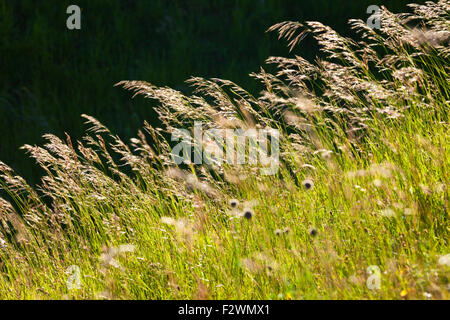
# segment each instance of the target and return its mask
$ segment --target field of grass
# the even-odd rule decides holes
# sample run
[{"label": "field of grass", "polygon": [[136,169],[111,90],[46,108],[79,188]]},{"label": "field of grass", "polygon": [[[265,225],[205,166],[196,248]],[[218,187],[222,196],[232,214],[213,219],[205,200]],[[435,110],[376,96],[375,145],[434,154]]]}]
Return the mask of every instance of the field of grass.
[{"label": "field of grass", "polygon": [[[160,125],[145,124],[136,137],[126,142],[92,116],[82,115],[89,128],[82,139],[46,134],[46,145],[22,147],[46,173],[40,184],[32,187],[6,164],[0,161],[0,185],[7,195],[0,199],[0,299],[448,299],[450,290],[449,201],[450,138],[448,112],[449,102],[449,73],[450,1],[442,0],[412,7],[413,14],[394,14],[383,8],[381,30],[372,30],[361,20],[351,20],[351,28],[360,35],[351,40],[318,22],[290,22],[277,24],[270,29],[279,34],[283,43],[301,44],[299,35],[306,32],[318,42],[324,56],[311,63],[298,56],[269,58],[267,62],[277,68],[273,73],[262,70],[251,75],[264,87],[258,94],[252,94],[230,81],[192,77],[186,84],[194,88],[193,95],[141,81],[123,81],[117,85],[144,97],[155,106]],[[274,175],[262,175],[260,165],[174,165],[171,159],[171,135],[176,128],[192,129],[194,121],[202,121],[205,128],[274,128],[280,131],[279,171]]]}]

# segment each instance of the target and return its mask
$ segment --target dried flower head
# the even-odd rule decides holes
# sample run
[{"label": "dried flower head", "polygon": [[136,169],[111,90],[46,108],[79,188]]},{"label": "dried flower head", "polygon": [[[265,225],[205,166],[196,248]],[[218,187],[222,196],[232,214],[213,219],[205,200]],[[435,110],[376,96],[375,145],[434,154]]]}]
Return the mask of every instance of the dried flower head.
[{"label": "dried flower head", "polygon": [[243,212],[243,216],[244,218],[249,220],[249,219],[253,218],[254,214],[253,210],[249,208],[245,208]]},{"label": "dried flower head", "polygon": [[229,202],[230,207],[233,208],[237,208],[239,204],[239,200],[235,199],[231,199]]},{"label": "dried flower head", "polygon": [[318,233],[317,229],[313,227],[310,227],[308,231],[309,234],[313,237],[315,237]]},{"label": "dried flower head", "polygon": [[313,189],[314,185],[314,182],[313,181],[309,179],[305,179],[302,183],[302,185],[306,190]]}]

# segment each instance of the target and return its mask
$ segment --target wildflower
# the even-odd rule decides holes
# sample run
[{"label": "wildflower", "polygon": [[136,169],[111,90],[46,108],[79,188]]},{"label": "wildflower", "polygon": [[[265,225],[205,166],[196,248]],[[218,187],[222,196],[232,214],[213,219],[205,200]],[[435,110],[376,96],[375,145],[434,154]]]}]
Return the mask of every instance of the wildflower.
[{"label": "wildflower", "polygon": [[275,232],[276,235],[279,236],[283,233],[281,229],[276,229]]},{"label": "wildflower", "polygon": [[313,237],[315,237],[318,233],[317,229],[313,227],[310,227],[308,231],[309,234]]},{"label": "wildflower", "polygon": [[407,296],[408,294],[408,290],[405,289],[401,291],[400,296],[403,298]]},{"label": "wildflower", "polygon": [[443,266],[450,266],[450,254],[446,254],[446,255],[441,256],[438,261],[438,265],[439,264]]},{"label": "wildflower", "polygon": [[231,199],[229,202],[229,204],[231,208],[235,208],[239,205],[239,201],[236,199]]},{"label": "wildflower", "polygon": [[254,216],[254,213],[252,209],[246,208],[248,209],[244,209],[243,216],[245,218],[249,220],[250,219]]},{"label": "wildflower", "polygon": [[283,233],[288,234],[290,231],[291,230],[287,227],[283,229]]},{"label": "wildflower", "polygon": [[314,184],[312,180],[308,179],[304,180],[302,183],[303,187],[307,190],[312,189],[314,186]]}]

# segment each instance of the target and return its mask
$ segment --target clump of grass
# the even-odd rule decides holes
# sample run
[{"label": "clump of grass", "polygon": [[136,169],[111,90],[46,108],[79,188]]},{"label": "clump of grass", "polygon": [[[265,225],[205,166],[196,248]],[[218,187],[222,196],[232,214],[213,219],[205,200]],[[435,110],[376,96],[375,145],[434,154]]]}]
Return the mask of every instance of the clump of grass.
[{"label": "clump of grass", "polygon": [[[195,89],[194,95],[188,96],[171,88],[159,87],[143,81],[122,81],[118,85],[160,102],[155,111],[164,127],[156,129],[147,123],[128,145],[95,118],[83,115],[90,127],[84,139],[73,143],[68,135],[64,140],[50,134],[43,136],[49,142],[42,147],[27,145],[23,147],[46,172],[38,186],[33,188],[4,163],[0,163],[1,188],[8,194],[0,203],[0,298],[59,298],[164,299],[183,298],[310,299],[319,298],[342,299],[448,299],[448,180],[449,158],[448,102],[449,56],[442,32],[449,32],[449,1],[412,6],[413,14],[394,14],[383,8],[381,30],[371,30],[360,20],[351,20],[352,28],[361,34],[359,41],[345,38],[318,22],[278,24],[271,28],[290,40],[293,47],[308,33],[312,34],[329,58],[312,63],[298,56],[292,58],[272,57],[267,61],[278,65],[278,74],[269,74],[264,69],[253,75],[265,87],[257,98],[229,80],[193,78],[188,81]],[[190,128],[196,120],[211,128],[252,128],[271,127],[281,130],[279,170],[274,176],[262,175],[258,167],[249,164],[238,167],[215,164],[175,167],[170,158],[171,146],[166,137],[177,128]],[[366,284],[368,267],[380,268],[380,289],[370,289]],[[79,267],[80,289],[68,288],[66,270],[74,265]],[[253,199],[241,202],[228,199]]]}]

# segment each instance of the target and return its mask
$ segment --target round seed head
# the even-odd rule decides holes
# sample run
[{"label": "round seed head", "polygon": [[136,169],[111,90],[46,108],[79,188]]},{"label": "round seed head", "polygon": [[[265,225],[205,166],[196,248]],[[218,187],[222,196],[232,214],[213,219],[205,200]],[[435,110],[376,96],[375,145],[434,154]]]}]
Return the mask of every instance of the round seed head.
[{"label": "round seed head", "polygon": [[239,201],[236,199],[231,199],[229,202],[229,204],[231,208],[235,208],[239,205]]},{"label": "round seed head", "polygon": [[313,227],[311,227],[308,232],[309,232],[309,234],[313,237],[315,237],[316,236],[318,232],[317,229],[316,229]]},{"label": "round seed head", "polygon": [[250,209],[245,209],[243,214],[244,218],[249,219],[251,219],[252,218],[254,214],[252,210]]},{"label": "round seed head", "polygon": [[303,187],[307,190],[312,189],[314,186],[314,184],[312,180],[308,179],[304,180],[302,183]]}]

